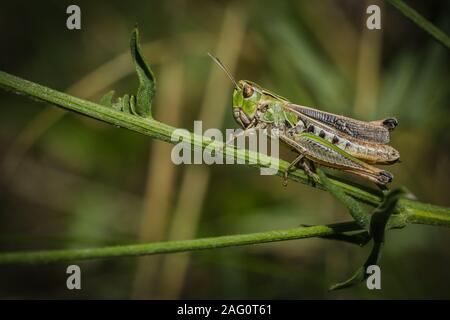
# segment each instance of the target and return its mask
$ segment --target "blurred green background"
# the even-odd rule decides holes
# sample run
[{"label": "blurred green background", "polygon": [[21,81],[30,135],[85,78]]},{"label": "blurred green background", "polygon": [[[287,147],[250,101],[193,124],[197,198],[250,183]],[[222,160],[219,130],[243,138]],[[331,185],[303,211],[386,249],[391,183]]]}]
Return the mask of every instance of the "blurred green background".
[{"label": "blurred green background", "polygon": [[[400,124],[392,136],[392,145],[401,152],[403,162],[388,169],[395,174],[394,186],[405,185],[422,201],[449,207],[449,100],[449,51],[386,3],[378,1],[341,0],[309,1],[77,1],[82,13],[82,30],[69,31],[66,27],[66,9],[73,1],[3,2],[0,6],[0,70],[94,101],[113,88],[117,95],[136,92],[137,82],[129,53],[129,35],[135,23],[139,24],[145,54],[156,74],[158,88],[154,109],[155,118],[175,126],[193,130],[193,120],[203,120],[203,128],[236,128],[230,109],[232,88],[227,78],[207,56],[206,52],[217,54],[239,79],[250,79],[294,102],[365,120],[396,116]],[[258,170],[242,166],[173,165],[170,159],[171,145],[21,97],[0,90],[0,250],[5,251],[87,247],[223,235],[295,227],[301,224],[322,224],[349,220],[347,210],[327,193],[292,182],[284,189],[279,177],[260,176]],[[369,292],[364,285],[343,291],[328,292],[329,285],[344,280],[363,263],[370,249],[319,239],[311,239],[172,255],[82,262],[82,290],[66,290],[66,264],[0,267],[0,298],[290,298],[365,298],[450,298],[449,249],[450,233],[445,229],[422,226],[409,226],[402,230],[389,232],[382,262],[382,290]],[[408,1],[407,3],[449,34],[450,26],[448,1]],[[370,31],[365,26],[368,4],[378,4],[382,9],[382,31]],[[282,158],[293,159],[294,154],[285,151]]]}]

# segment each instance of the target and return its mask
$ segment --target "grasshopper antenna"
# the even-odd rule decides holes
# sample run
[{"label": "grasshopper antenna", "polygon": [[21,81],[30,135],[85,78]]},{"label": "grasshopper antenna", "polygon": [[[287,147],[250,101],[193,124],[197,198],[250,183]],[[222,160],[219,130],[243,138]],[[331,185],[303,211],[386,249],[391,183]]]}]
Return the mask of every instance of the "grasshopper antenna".
[{"label": "grasshopper antenna", "polygon": [[237,90],[238,89],[241,88],[240,87],[235,79],[229,71],[219,59],[211,54],[212,53],[207,52],[208,56],[222,69],[232,82]]}]

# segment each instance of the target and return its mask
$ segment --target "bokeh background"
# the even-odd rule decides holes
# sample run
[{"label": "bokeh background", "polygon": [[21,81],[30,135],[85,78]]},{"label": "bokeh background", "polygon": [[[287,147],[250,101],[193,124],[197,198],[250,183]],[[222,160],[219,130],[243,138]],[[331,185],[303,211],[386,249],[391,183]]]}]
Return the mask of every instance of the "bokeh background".
[{"label": "bokeh background", "polygon": [[[82,12],[82,30],[72,32],[66,28],[66,8],[74,1],[3,1],[0,5],[0,69],[59,90],[94,101],[113,88],[118,95],[136,92],[137,82],[129,53],[129,35],[135,23],[139,24],[145,54],[157,76],[158,90],[153,110],[155,118],[175,126],[193,130],[193,120],[202,120],[204,128],[236,128],[230,109],[232,88],[229,81],[207,56],[206,52],[217,54],[239,79],[251,79],[295,102],[367,120],[396,116],[401,123],[392,136],[392,144],[402,153],[402,163],[389,168],[395,175],[393,186],[405,185],[422,201],[450,207],[449,190],[449,51],[385,2],[360,0],[290,1],[76,1]],[[292,182],[284,189],[279,177],[260,176],[258,170],[242,166],[173,165],[170,159],[171,145],[0,90],[0,247],[2,251],[75,248],[224,235],[294,227],[303,224],[322,224],[349,220],[347,211],[327,193]],[[82,262],[82,291],[68,291],[65,286],[67,264],[0,267],[0,298],[259,298],[322,298],[333,299],[356,298],[450,298],[449,248],[450,234],[446,229],[423,226],[410,226],[389,233],[382,261],[382,291],[368,291],[364,285],[343,291],[328,292],[329,285],[344,280],[363,263],[370,249],[321,239],[310,239],[172,255]],[[448,33],[450,29],[448,1],[411,1],[407,3]],[[369,4],[378,4],[382,9],[382,31],[365,29],[366,9]],[[294,155],[286,150],[282,158],[292,159]]]}]

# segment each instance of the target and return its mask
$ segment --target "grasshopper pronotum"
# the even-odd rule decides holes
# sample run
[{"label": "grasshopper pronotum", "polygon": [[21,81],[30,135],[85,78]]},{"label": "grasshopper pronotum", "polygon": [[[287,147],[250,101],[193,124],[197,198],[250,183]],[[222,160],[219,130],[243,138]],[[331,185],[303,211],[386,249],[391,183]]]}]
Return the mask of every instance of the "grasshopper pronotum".
[{"label": "grasshopper pronotum", "polygon": [[379,184],[384,185],[392,181],[393,176],[390,172],[379,169],[371,164],[392,164],[398,161],[400,157],[399,151],[388,145],[391,132],[398,124],[396,118],[389,118],[382,120],[367,122],[321,111],[316,109],[294,104],[288,100],[265,89],[250,81],[244,80],[236,81],[221,62],[215,57],[210,55],[213,60],[221,67],[234,84],[233,101],[233,115],[235,119],[242,127],[246,131],[258,129],[266,129],[270,136],[277,131],[277,137],[283,142],[300,154],[289,166],[284,175],[284,183],[286,183],[289,170],[299,164],[310,177],[314,177],[314,167],[315,163],[354,174]]}]

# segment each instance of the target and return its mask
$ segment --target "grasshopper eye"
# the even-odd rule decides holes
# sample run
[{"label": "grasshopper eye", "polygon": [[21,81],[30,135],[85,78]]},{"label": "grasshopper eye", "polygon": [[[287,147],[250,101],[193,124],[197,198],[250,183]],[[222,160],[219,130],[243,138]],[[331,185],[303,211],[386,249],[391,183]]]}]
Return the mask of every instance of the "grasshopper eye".
[{"label": "grasshopper eye", "polygon": [[243,96],[244,98],[248,98],[252,96],[254,92],[254,90],[251,85],[245,84],[243,88]]}]

